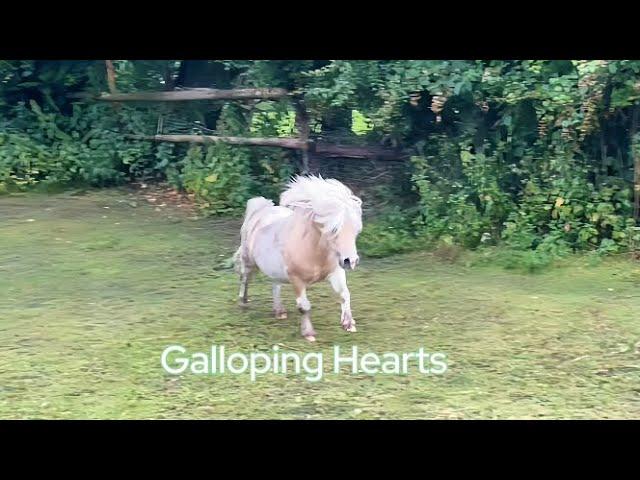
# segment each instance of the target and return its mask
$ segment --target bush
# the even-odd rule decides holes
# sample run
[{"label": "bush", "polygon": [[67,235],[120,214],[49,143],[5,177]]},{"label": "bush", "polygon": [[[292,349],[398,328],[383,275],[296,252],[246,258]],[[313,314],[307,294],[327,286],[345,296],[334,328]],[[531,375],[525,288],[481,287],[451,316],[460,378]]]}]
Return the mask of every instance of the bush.
[{"label": "bush", "polygon": [[[436,248],[445,258],[456,257],[459,248],[478,250],[501,244],[506,251],[521,252],[504,261],[507,266],[534,270],[571,252],[588,251],[595,257],[640,249],[640,234],[632,215],[633,173],[640,151],[640,134],[637,128],[640,62],[631,60],[599,61],[594,60],[368,61],[205,61],[187,64],[179,61],[115,61],[119,91],[158,90],[185,78],[195,68],[198,83],[234,87],[282,86],[303,97],[315,138],[338,142],[344,132],[353,143],[376,142],[412,152],[412,160],[391,188],[380,185],[366,193],[365,204],[377,217],[366,221],[360,242],[364,255],[381,256],[422,248]],[[300,163],[284,150],[216,145],[199,147],[129,140],[125,134],[154,134],[158,119],[158,108],[73,102],[68,93],[106,90],[104,61],[1,61],[0,66],[0,191],[81,183],[99,186],[119,184],[131,178],[166,179],[173,185],[194,193],[205,209],[212,214],[240,214],[248,197],[262,195],[276,200],[285,182]],[[291,99],[225,103],[221,107],[165,105],[160,110],[178,120],[168,127],[186,133],[202,132],[205,124],[223,136],[295,136],[295,114]]]},{"label": "bush", "polygon": [[530,181],[524,190],[519,208],[511,213],[505,225],[503,237],[508,246],[519,249],[537,249],[545,245],[552,245],[558,249],[574,251],[585,250],[597,250],[613,252],[628,245],[629,228],[633,226],[633,221],[630,217],[631,211],[631,201],[628,190],[617,185],[603,185],[598,189],[583,178],[558,178],[550,182]]},{"label": "bush", "polygon": [[180,178],[181,184],[187,191],[195,193],[197,199],[202,202],[202,207],[215,214],[240,213],[244,207],[247,200],[251,195],[251,186],[249,171],[250,154],[243,148],[236,148],[221,144],[215,144],[205,148],[198,146],[191,147],[181,162],[183,168]]},{"label": "bush", "polygon": [[381,214],[376,218],[364,222],[363,230],[358,239],[358,247],[363,255],[375,258],[378,257],[385,257],[394,254],[407,252],[417,250],[426,246],[427,242],[425,237],[416,236],[412,224],[412,217],[397,207],[389,209]]},{"label": "bush", "polygon": [[[0,184],[9,189],[22,189],[36,186],[65,185],[80,183],[95,186],[106,186],[122,183],[128,176],[146,174],[149,170],[148,164],[156,163],[155,146],[147,142],[125,140],[120,132],[115,131],[113,114],[105,111],[106,106],[100,105],[83,106],[75,105],[71,116],[43,112],[33,100],[29,108],[22,103],[13,109],[13,115],[0,126]],[[139,116],[132,110],[120,114],[132,124]]]}]

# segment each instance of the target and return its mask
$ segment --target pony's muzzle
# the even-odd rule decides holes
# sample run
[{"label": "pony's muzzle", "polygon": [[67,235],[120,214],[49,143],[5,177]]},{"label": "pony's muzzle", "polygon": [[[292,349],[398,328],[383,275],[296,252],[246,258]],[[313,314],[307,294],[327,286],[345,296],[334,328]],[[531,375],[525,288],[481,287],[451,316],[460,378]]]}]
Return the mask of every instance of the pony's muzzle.
[{"label": "pony's muzzle", "polygon": [[355,269],[359,260],[359,257],[355,256],[357,257],[350,258],[348,257],[343,260],[342,261],[342,268],[349,269],[347,268],[354,269]]}]

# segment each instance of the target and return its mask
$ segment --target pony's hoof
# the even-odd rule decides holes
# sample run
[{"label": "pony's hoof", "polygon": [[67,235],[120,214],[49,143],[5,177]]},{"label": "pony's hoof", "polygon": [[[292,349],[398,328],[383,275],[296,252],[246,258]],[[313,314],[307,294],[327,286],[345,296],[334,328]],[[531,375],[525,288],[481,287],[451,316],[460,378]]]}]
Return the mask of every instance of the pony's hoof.
[{"label": "pony's hoof", "polygon": [[245,302],[241,300],[238,302],[238,306],[242,308],[248,308],[249,306],[249,301]]},{"label": "pony's hoof", "polygon": [[287,319],[288,315],[287,311],[276,311],[275,313],[274,311],[275,318],[279,320]]},{"label": "pony's hoof", "polygon": [[341,324],[344,330],[348,332],[356,332],[356,324],[355,320],[349,315],[342,318]]},{"label": "pony's hoof", "polygon": [[309,335],[304,337],[307,341],[311,342],[315,342],[316,340],[315,336],[313,335]]}]

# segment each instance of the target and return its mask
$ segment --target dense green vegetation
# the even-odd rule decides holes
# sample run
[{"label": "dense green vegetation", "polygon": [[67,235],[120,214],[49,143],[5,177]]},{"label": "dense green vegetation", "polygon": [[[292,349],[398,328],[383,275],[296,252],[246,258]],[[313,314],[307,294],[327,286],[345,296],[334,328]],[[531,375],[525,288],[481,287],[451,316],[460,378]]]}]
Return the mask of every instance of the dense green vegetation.
[{"label": "dense green vegetation", "polygon": [[[302,96],[309,112],[313,136],[346,135],[351,142],[390,145],[410,152],[409,174],[377,193],[392,199],[393,208],[378,209],[362,236],[362,250],[374,257],[426,247],[475,249],[506,245],[530,270],[573,251],[586,251],[599,255],[640,249],[637,200],[633,197],[640,173],[640,134],[637,130],[640,111],[640,62],[628,60],[602,61],[342,61],[326,61],[114,61],[116,86],[119,92],[168,90],[184,87],[284,87]],[[0,66],[0,191],[58,188],[80,183],[101,186],[120,184],[135,179],[161,179],[195,194],[202,207],[214,214],[238,213],[251,195],[276,196],[283,182],[300,168],[300,159],[292,151],[218,144],[206,147],[132,140],[126,134],[155,134],[161,113],[182,120],[181,132],[205,133],[211,130],[228,135],[295,136],[295,113],[290,101],[204,102],[162,104],[108,104],[73,98],[72,93],[108,91],[105,61],[1,61]]]}]

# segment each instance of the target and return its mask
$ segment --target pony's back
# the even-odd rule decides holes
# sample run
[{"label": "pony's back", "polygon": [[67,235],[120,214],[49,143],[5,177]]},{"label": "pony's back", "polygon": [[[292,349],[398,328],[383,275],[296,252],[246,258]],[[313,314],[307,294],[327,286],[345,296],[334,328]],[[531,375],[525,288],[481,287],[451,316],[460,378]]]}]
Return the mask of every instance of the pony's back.
[{"label": "pony's back", "polygon": [[247,201],[244,219],[243,226],[246,225],[254,214],[263,208],[275,205],[273,201],[265,198],[266,197],[254,197]]}]

